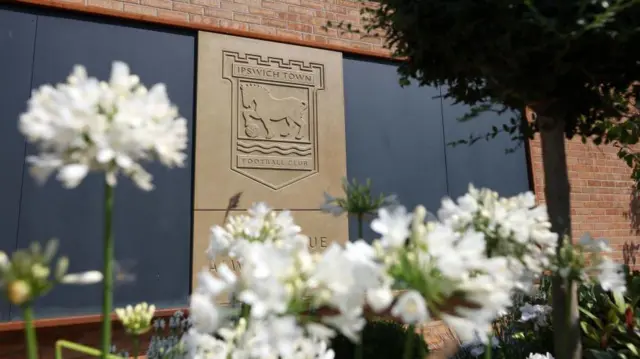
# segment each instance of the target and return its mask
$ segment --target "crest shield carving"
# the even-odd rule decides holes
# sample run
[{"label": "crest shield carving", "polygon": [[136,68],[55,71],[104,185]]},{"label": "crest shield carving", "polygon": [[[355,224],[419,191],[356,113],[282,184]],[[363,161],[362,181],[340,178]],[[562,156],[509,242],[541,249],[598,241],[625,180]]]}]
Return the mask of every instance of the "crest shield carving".
[{"label": "crest shield carving", "polygon": [[299,61],[226,51],[223,51],[223,78],[231,82],[231,137],[231,169],[256,181],[274,190],[278,190],[312,175],[318,172],[317,111],[317,91],[324,90],[324,69],[323,65]]}]

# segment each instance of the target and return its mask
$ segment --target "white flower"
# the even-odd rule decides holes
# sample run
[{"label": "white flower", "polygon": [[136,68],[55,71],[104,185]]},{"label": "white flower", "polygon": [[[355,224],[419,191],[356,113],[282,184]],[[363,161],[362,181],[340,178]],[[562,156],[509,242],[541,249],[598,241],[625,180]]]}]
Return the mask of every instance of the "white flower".
[{"label": "white flower", "polygon": [[596,276],[597,280],[605,291],[611,291],[615,293],[624,293],[626,290],[626,283],[622,265],[615,262],[607,257],[603,257],[597,267],[598,272]]},{"label": "white flower", "polygon": [[236,276],[226,264],[220,264],[217,271],[219,277],[214,277],[209,271],[205,270],[201,271],[198,275],[198,286],[195,291],[211,297],[217,297],[225,291],[230,289],[235,285],[237,280]]},{"label": "white flower", "polygon": [[61,279],[61,283],[68,284],[79,284],[83,285],[90,284],[94,284],[100,282],[103,278],[103,274],[98,271],[87,271],[87,272],[67,274]]},{"label": "white flower", "polygon": [[412,220],[412,215],[407,213],[405,208],[401,206],[397,206],[392,209],[383,208],[378,211],[378,217],[371,222],[371,229],[382,236],[380,241],[384,247],[398,248],[404,245],[410,233],[409,226]]},{"label": "white flower", "polygon": [[352,341],[357,342],[359,341],[360,333],[366,324],[366,320],[362,316],[362,308],[354,308],[349,311],[342,311],[340,315],[328,316],[323,317],[322,321],[327,324],[331,325]]},{"label": "white flower", "polygon": [[[463,344],[463,347],[467,349],[472,356],[477,357],[481,356],[485,352],[486,346],[486,341],[481,340],[479,335],[477,335],[473,341],[469,342]],[[491,344],[492,348],[500,348],[500,342],[495,336],[491,336]]]},{"label": "white flower", "polygon": [[209,246],[206,251],[207,256],[211,260],[215,260],[217,257],[227,255],[234,239],[232,235],[223,228],[219,226],[213,226],[210,231],[210,237]]},{"label": "white flower", "polygon": [[357,279],[354,275],[354,262],[348,258],[343,249],[338,245],[333,242],[323,253],[308,281],[311,290],[316,291],[321,295],[325,291],[326,303],[343,311],[348,311],[352,308],[357,307],[361,307],[364,301],[364,291],[362,291]]},{"label": "white flower", "polygon": [[540,304],[532,305],[529,303],[525,303],[525,305],[520,308],[521,315],[520,322],[533,322],[536,329],[542,327],[546,327],[548,324],[548,317],[551,312],[552,307],[548,305],[538,305]]},{"label": "white flower", "polygon": [[589,232],[583,234],[583,235],[578,242],[578,244],[585,248],[588,251],[597,253],[604,252],[611,252],[612,250],[607,240],[603,239],[594,239]]},{"label": "white flower", "polygon": [[7,256],[5,252],[1,251],[0,252],[0,271],[3,270],[7,269],[10,265],[10,261],[8,256]]},{"label": "white flower", "polygon": [[190,297],[190,316],[194,328],[203,333],[211,333],[219,328],[224,318],[223,311],[216,303],[217,297],[225,291],[233,288],[236,283],[236,279],[235,274],[224,264],[220,265],[218,273],[221,277],[217,278],[207,271],[203,270],[198,275],[198,285]]},{"label": "white flower", "polygon": [[354,242],[347,242],[344,251],[345,258],[350,262],[352,273],[355,279],[355,285],[350,289],[355,293],[364,294],[367,302],[374,311],[379,312],[387,308],[393,302],[393,294],[391,291],[392,278],[385,271],[385,267],[380,263],[375,260],[375,249],[369,244],[361,240]]},{"label": "white flower", "polygon": [[[535,206],[535,196],[530,191],[510,198],[501,198],[496,192],[486,189],[477,189],[470,185],[469,192],[455,202],[447,198],[442,201],[442,206],[438,213],[441,225],[447,228],[440,236],[451,238],[447,231],[462,233],[471,229],[481,234],[492,241],[481,240],[486,244],[486,256],[495,257],[502,256],[508,258],[509,268],[515,279],[514,286],[519,289],[529,288],[532,284],[533,273],[539,273],[548,267],[554,255],[557,244],[557,235],[550,231],[551,227],[545,206]],[[451,245],[440,245],[439,248],[445,251],[452,251]],[[461,260],[445,258],[449,262],[460,264]],[[467,244],[461,247],[468,248],[473,248]],[[481,257],[476,258],[482,262]]]},{"label": "white flower", "polygon": [[187,358],[192,359],[227,359],[230,351],[230,345],[226,342],[218,339],[208,334],[203,334],[192,328],[181,339],[185,349]]},{"label": "white flower", "polygon": [[286,210],[277,213],[273,219],[273,226],[277,229],[277,234],[283,241],[292,242],[293,245],[302,243],[302,236],[300,235],[301,227],[296,224],[292,216],[290,211]]},{"label": "white flower", "polygon": [[29,141],[38,147],[39,153],[26,159],[31,165],[31,172],[39,182],[44,182],[54,172],[66,188],[73,188],[80,184],[90,171],[104,172],[108,185],[115,186],[117,175],[123,174],[131,178],[137,186],[145,190],[152,190],[151,175],[141,166],[140,162],[157,159],[167,167],[182,166],[186,157],[187,139],[186,119],[178,117],[177,109],[169,102],[164,84],[158,84],[147,90],[135,75],[130,75],[128,66],[121,62],[114,62],[109,82],[101,82],[92,77],[88,77],[85,67],[75,66],[67,82],[55,86],[45,85],[34,91],[28,103],[28,110],[20,117],[19,128]]},{"label": "white flower", "polygon": [[203,333],[211,333],[218,329],[221,321],[221,315],[219,309],[210,296],[198,292],[191,294],[189,311],[191,320],[194,328]]},{"label": "white flower", "polygon": [[554,358],[551,354],[547,352],[546,354],[532,353],[531,352],[527,358],[528,359],[554,359]]},{"label": "white flower", "polygon": [[250,242],[270,242],[286,247],[290,250],[306,248],[309,239],[300,233],[302,229],[296,225],[289,211],[276,212],[263,203],[255,203],[248,211],[248,215],[239,215],[230,217],[225,227],[215,226],[211,228],[210,243],[206,253],[211,260],[219,256],[226,256],[237,257],[243,250],[242,248]]},{"label": "white flower", "polygon": [[286,284],[286,279],[291,276],[295,276],[295,257],[283,247],[277,247],[271,243],[252,242],[243,247],[242,255],[243,265],[240,275],[240,280],[244,286],[238,294],[238,299],[247,304],[251,305],[251,316],[256,317],[263,317],[271,313],[284,313],[290,300],[294,294]]},{"label": "white flower", "polygon": [[367,302],[371,308],[376,312],[381,312],[389,307],[393,301],[394,297],[393,292],[388,288],[376,288],[368,290],[366,294]]},{"label": "white flower", "polygon": [[482,233],[469,230],[462,233],[453,231],[449,226],[439,223],[435,223],[425,235],[425,241],[430,254],[433,258],[437,267],[445,276],[456,280],[464,278],[471,269],[479,269],[484,265],[486,260],[485,249],[486,242]]},{"label": "white flower", "polygon": [[421,294],[415,291],[411,290],[404,293],[399,297],[397,302],[393,307],[391,311],[392,315],[401,319],[404,324],[417,324],[426,322],[429,318],[429,316],[426,304]]},{"label": "white flower", "polygon": [[488,339],[488,334],[490,331],[491,321],[479,320],[482,318],[473,318],[466,316],[465,317],[446,314],[441,314],[440,317],[446,325],[452,329],[458,336],[462,342],[470,342],[475,340],[479,340],[483,343],[487,343]]},{"label": "white flower", "polygon": [[258,202],[253,204],[252,205],[248,210],[249,215],[257,219],[264,219],[271,211],[272,210],[266,203],[262,202]]}]

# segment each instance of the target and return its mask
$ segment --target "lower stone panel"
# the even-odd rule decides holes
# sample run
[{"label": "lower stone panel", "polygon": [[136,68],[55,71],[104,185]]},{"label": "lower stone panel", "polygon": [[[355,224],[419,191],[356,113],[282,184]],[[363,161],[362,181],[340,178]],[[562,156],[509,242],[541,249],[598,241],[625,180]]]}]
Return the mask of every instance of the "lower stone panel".
[{"label": "lower stone panel", "polygon": [[[348,222],[346,216],[336,217],[317,210],[297,210],[292,212],[295,221],[302,229],[302,233],[309,237],[309,246],[312,251],[321,251],[328,247],[332,242],[345,243],[348,239]],[[235,270],[239,269],[239,264],[235,261],[229,259],[221,258],[211,263],[205,253],[206,250],[209,245],[210,228],[215,225],[222,225],[224,220],[225,210],[194,210],[193,249],[192,261],[193,277],[192,281],[194,289],[197,284],[197,273],[204,268],[208,268],[213,271],[216,271],[216,266],[224,262],[231,268]],[[229,216],[237,215],[246,213],[246,211],[232,211]]]}]

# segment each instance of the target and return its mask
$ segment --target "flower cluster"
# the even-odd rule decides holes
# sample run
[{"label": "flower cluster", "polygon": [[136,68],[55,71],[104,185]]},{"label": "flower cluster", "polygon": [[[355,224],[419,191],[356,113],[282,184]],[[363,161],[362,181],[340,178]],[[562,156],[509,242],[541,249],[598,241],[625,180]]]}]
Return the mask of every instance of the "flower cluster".
[{"label": "flower cluster", "polygon": [[521,315],[520,322],[524,323],[529,322],[533,323],[534,327],[536,330],[540,328],[548,326],[552,307],[548,305],[538,304],[533,305],[529,303],[525,303],[525,305],[520,308]]},{"label": "flower cluster", "polygon": [[118,318],[121,322],[127,333],[135,335],[140,335],[149,331],[152,327],[151,322],[155,312],[155,305],[149,305],[145,302],[143,302],[134,306],[129,305],[124,308],[116,308],[115,312]]},{"label": "flower cluster", "polygon": [[554,357],[549,353],[542,354],[536,353],[532,353],[526,358],[529,359],[554,359]]},{"label": "flower cluster", "polygon": [[67,273],[69,263],[67,257],[59,257],[53,267],[52,264],[56,256],[58,245],[57,240],[50,240],[43,249],[38,242],[32,243],[28,249],[22,249],[13,253],[11,257],[0,250],[0,288],[12,304],[19,305],[26,304],[47,293],[58,283],[69,284],[93,284],[102,281],[102,273],[95,271],[91,271],[79,273]]},{"label": "flower cluster", "polygon": [[[461,349],[468,352],[471,356],[475,357],[479,357],[484,354],[488,346],[485,342],[478,337],[472,341],[463,344]],[[490,343],[492,349],[500,348],[500,342],[498,338],[492,336]]]},{"label": "flower cluster", "polygon": [[120,62],[114,62],[109,83],[88,76],[85,67],[76,66],[66,82],[55,86],[45,85],[34,91],[28,103],[28,110],[20,117],[19,128],[29,141],[38,146],[38,155],[30,156],[27,160],[32,164],[31,173],[42,183],[55,171],[59,180],[68,188],[76,187],[90,171],[100,171],[106,173],[106,180],[112,186],[116,184],[117,175],[122,173],[128,176],[143,190],[152,190],[152,176],[140,165],[139,161],[157,159],[166,166],[181,166],[185,158],[184,150],[187,144],[187,134],[186,119],[178,117],[177,109],[169,102],[165,86],[159,83],[148,90],[141,84],[138,77],[130,74],[128,66]]},{"label": "flower cluster", "polygon": [[626,282],[623,265],[616,262],[611,258],[607,254],[613,251],[605,239],[594,239],[589,233],[585,233],[576,244],[565,241],[564,245],[561,249],[558,257],[553,264],[553,270],[557,272],[564,277],[588,283],[594,282],[599,284],[603,290],[621,294],[626,292]]},{"label": "flower cluster", "polygon": [[474,341],[479,333],[481,340],[486,340],[492,321],[512,304],[512,295],[516,290],[529,287],[533,276],[538,274],[548,266],[549,258],[554,254],[556,236],[551,232],[545,208],[535,205],[533,195],[528,193],[511,198],[501,198],[494,192],[485,189],[477,190],[471,186],[469,192],[455,202],[447,197],[443,201],[436,221],[425,221],[427,213],[423,207],[418,207],[412,215],[400,206],[393,210],[383,209],[372,223],[372,229],[381,235],[380,240],[374,243],[379,257],[385,264],[396,285],[413,289],[425,299],[428,312],[422,319],[427,320],[429,313],[440,318],[456,331],[463,341]]},{"label": "flower cluster", "polygon": [[[183,338],[183,343],[191,358],[223,358],[232,353],[235,358],[331,358],[333,354],[327,346],[327,341],[339,332],[357,343],[368,314],[390,317],[405,324],[418,325],[436,318],[443,320],[465,342],[487,342],[492,322],[513,305],[513,295],[532,285],[533,279],[551,266],[555,258],[557,236],[551,232],[545,208],[536,205],[532,194],[528,193],[510,198],[500,198],[495,192],[471,187],[468,193],[455,201],[444,199],[437,218],[427,218],[426,208],[419,206],[410,214],[402,205],[378,209],[378,217],[371,222],[371,229],[381,237],[369,244],[362,240],[347,243],[343,246],[333,243],[322,253],[310,253],[307,240],[288,211],[276,212],[261,202],[250,208],[247,214],[233,217],[223,226],[213,226],[207,252],[210,258],[230,257],[241,264],[239,271],[234,272],[224,264],[217,266],[217,276],[205,270],[199,274],[199,285],[191,297],[190,310],[193,327]],[[533,321],[536,326],[544,326],[550,309],[544,306],[525,306],[520,309],[523,321]],[[217,304],[225,301],[236,301],[242,304],[241,320],[233,320],[232,310]],[[605,268],[607,262],[598,262],[598,268]]]},{"label": "flower cluster", "polygon": [[[303,236],[288,211],[275,212],[263,204],[256,204],[244,215],[231,218],[225,227],[215,226],[211,232],[211,244],[207,251],[211,259],[222,255],[237,259],[241,264],[241,270],[236,274],[223,264],[217,267],[217,277],[206,271],[199,273],[199,285],[191,297],[190,312],[193,327],[183,340],[192,357],[205,354],[221,358],[231,351],[239,358],[271,357],[302,358],[328,358],[333,355],[326,342],[339,332],[355,341],[359,340],[359,335],[365,323],[365,308],[370,306],[379,309],[386,309],[392,303],[391,280],[385,272],[382,264],[375,261],[375,252],[370,245],[362,241],[348,244],[344,247],[334,243],[321,254],[309,252],[308,237]],[[230,311],[216,304],[227,299],[239,300],[248,309],[241,321],[230,324]],[[408,295],[401,305],[410,308],[414,300]]]},{"label": "flower cluster", "polygon": [[626,292],[626,282],[623,265],[615,262],[612,258],[605,254],[612,252],[612,249],[607,241],[603,239],[593,239],[590,234],[586,233],[581,238],[578,244],[579,251],[590,254],[588,263],[584,271],[586,278],[590,279],[594,278],[597,283],[606,291],[611,291],[615,293],[622,293]]},{"label": "flower cluster", "polygon": [[530,288],[533,273],[539,273],[543,270],[549,268],[551,260],[555,254],[557,245],[557,234],[550,231],[551,226],[545,205],[536,205],[534,193],[526,192],[510,198],[502,198],[494,191],[487,189],[477,189],[470,185],[468,193],[458,199],[457,203],[449,199],[443,200],[441,209],[437,212],[441,222],[456,231],[466,231],[470,228],[483,234],[486,245],[485,251],[488,257],[503,257],[507,259],[509,268],[516,276],[520,287],[524,289]]}]

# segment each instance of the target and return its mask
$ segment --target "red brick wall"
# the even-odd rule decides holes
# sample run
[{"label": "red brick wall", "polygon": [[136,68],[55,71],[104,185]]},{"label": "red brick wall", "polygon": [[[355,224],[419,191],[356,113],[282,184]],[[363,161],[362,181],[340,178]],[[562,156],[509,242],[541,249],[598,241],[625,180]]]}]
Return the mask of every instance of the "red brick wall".
[{"label": "red brick wall", "polygon": [[[574,238],[578,238],[586,232],[590,232],[594,237],[601,237],[609,239],[615,251],[614,256],[619,261],[629,260],[629,264],[636,265],[635,261],[640,230],[640,200],[634,196],[633,183],[630,179],[630,168],[622,160],[618,158],[616,149],[611,146],[596,146],[592,144],[583,144],[580,140],[576,139],[566,142],[567,159],[571,189],[572,234]],[[544,201],[544,183],[540,143],[537,138],[531,141],[531,158],[535,189],[539,200]]]},{"label": "red brick wall", "polygon": [[352,24],[358,30],[360,22],[360,2],[352,0],[42,0],[45,2],[81,6],[87,8],[96,7],[109,9],[124,13],[145,15],[171,21],[207,25],[281,37],[289,39],[309,41],[314,43],[348,47],[384,53],[381,39],[342,32],[334,28],[323,30],[328,21],[337,22],[344,21]]}]

